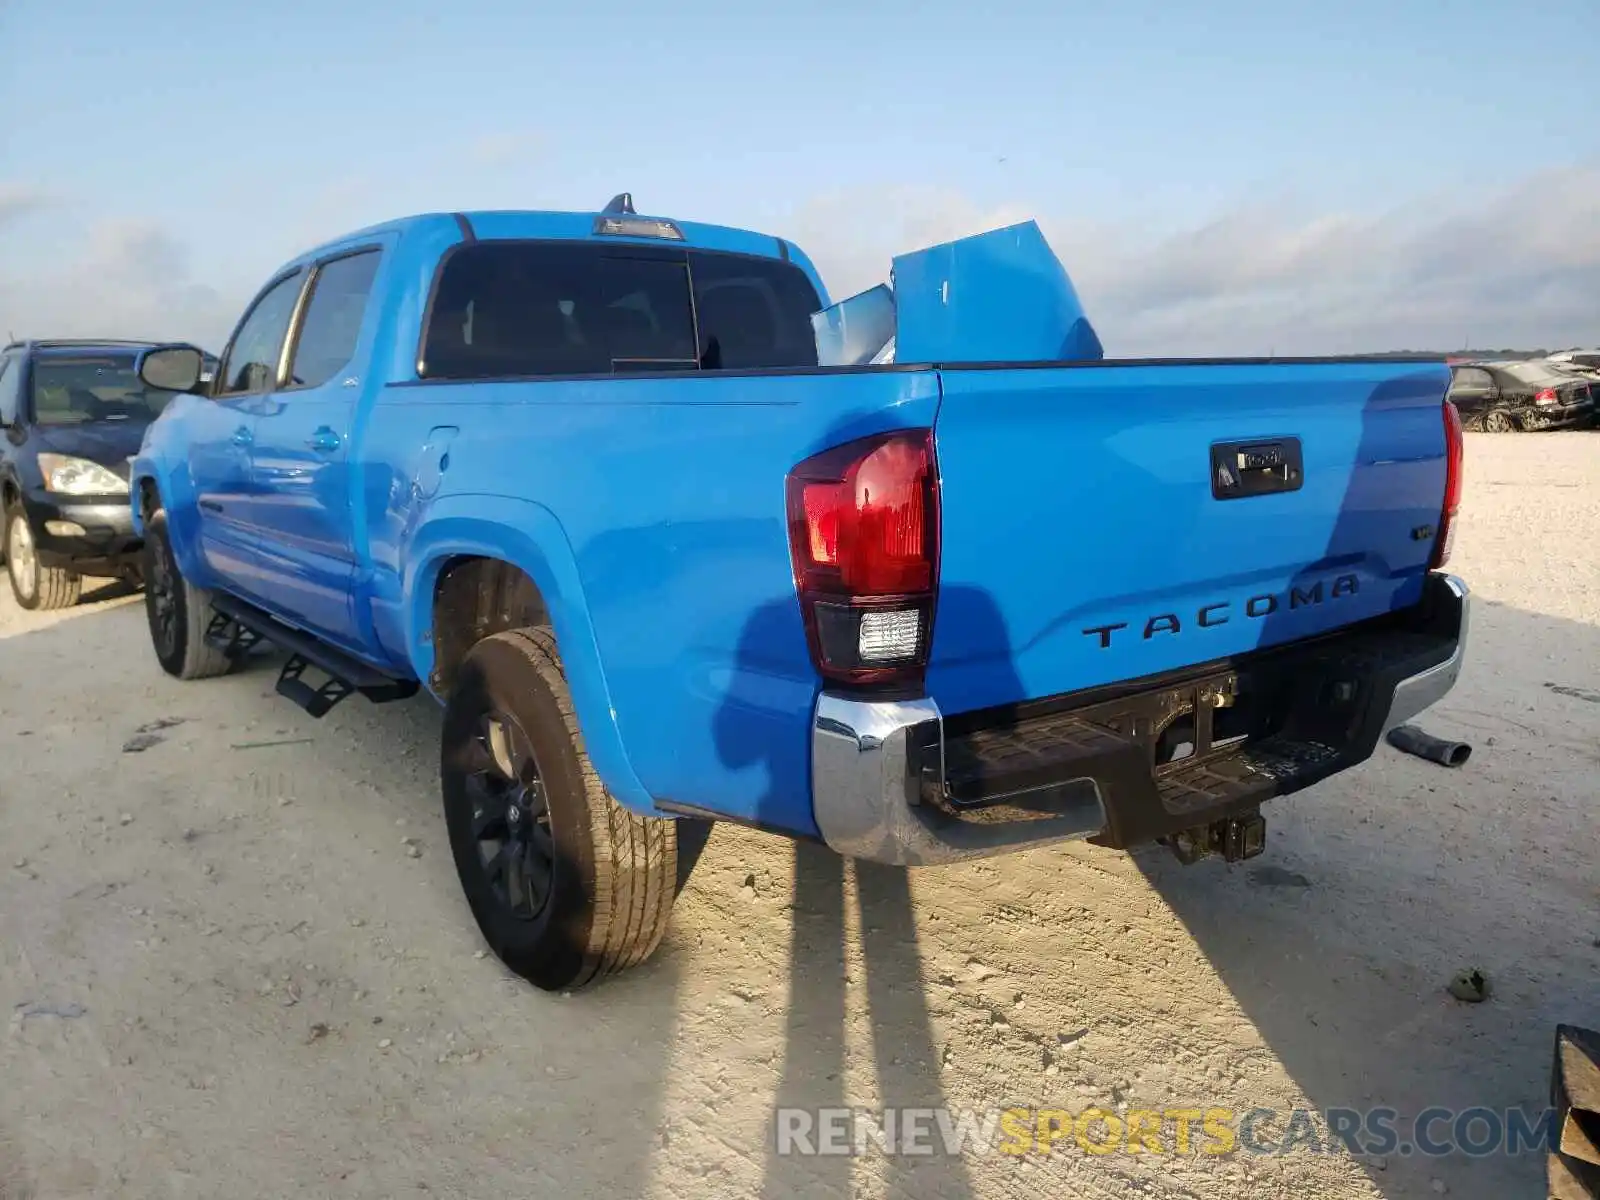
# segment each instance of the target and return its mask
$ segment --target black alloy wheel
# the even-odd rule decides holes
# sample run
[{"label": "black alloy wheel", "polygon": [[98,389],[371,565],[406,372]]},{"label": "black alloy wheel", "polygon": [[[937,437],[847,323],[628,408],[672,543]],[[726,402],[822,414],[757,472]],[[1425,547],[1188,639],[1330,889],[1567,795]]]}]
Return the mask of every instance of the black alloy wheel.
[{"label": "black alloy wheel", "polygon": [[477,843],[483,882],[505,911],[519,920],[532,921],[539,917],[550,902],[555,868],[555,843],[544,785],[530,739],[514,716],[491,706],[479,716],[478,728],[462,759],[463,783],[472,809],[472,835]]}]

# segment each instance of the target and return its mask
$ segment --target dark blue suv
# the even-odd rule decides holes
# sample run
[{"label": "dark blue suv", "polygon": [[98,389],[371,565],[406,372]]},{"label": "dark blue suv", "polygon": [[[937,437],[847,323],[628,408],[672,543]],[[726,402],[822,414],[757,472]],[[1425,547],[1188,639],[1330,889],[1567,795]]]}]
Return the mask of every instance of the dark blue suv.
[{"label": "dark blue suv", "polygon": [[77,603],[84,575],[114,576],[137,584],[140,543],[132,528],[128,491],[128,459],[138,451],[146,428],[174,396],[140,382],[135,366],[142,351],[157,343],[106,340],[86,341],[41,340],[10,343],[0,353],[0,548],[17,602],[25,609],[63,608]]}]

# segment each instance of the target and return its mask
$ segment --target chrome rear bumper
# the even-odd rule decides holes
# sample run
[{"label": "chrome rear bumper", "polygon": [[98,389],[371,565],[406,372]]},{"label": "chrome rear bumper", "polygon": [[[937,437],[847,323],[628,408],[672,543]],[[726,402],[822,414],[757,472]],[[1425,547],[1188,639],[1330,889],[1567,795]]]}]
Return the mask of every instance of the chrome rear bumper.
[{"label": "chrome rear bumper", "polygon": [[1459,603],[1459,616],[1455,647],[1449,658],[1436,666],[1403,680],[1395,687],[1382,733],[1410,720],[1443,698],[1455,685],[1463,664],[1470,624],[1470,590],[1460,577],[1440,574],[1437,578],[1439,586]]},{"label": "chrome rear bumper", "polygon": [[812,750],[814,814],[826,843],[844,856],[898,865],[929,865],[1003,853],[1042,844],[1091,836],[1105,825],[1104,810],[1093,781],[1084,781],[1083,800],[1056,817],[1028,823],[1026,828],[959,821],[920,801],[921,780],[912,763],[913,738],[927,738],[942,747],[942,718],[936,703],[926,698],[902,701],[863,700],[824,692],[819,698],[814,721]]},{"label": "chrome rear bumper", "polygon": [[[942,714],[932,698],[879,700],[824,691],[818,698],[812,728],[812,794],[815,819],[826,844],[844,856],[898,865],[929,865],[995,855],[1063,841],[1092,838],[1109,831],[1107,804],[1124,802],[1115,795],[1119,781],[1090,774],[1069,774],[1049,784],[1049,807],[1025,820],[965,819],[924,800],[925,772],[933,770],[944,780],[945,735]],[[1374,693],[1358,736],[1338,754],[1337,771],[1367,759],[1384,732],[1415,717],[1450,691],[1460,674],[1468,631],[1469,590],[1458,577],[1440,574],[1429,579],[1428,606],[1447,637],[1455,637],[1447,658],[1395,682],[1387,696]],[[1309,785],[1286,778],[1274,795]],[[1188,817],[1173,813],[1175,827]]]}]

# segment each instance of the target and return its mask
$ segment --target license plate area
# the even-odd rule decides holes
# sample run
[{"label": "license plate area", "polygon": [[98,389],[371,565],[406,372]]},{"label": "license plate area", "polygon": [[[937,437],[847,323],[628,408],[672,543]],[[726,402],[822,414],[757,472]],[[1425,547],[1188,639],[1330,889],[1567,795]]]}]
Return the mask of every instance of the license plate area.
[{"label": "license plate area", "polygon": [[1273,439],[1258,439],[1212,443],[1210,455],[1212,496],[1219,500],[1241,499],[1259,495],[1298,491],[1303,484],[1304,476],[1301,443],[1295,436]]},{"label": "license plate area", "polygon": [[1253,731],[1247,704],[1242,703],[1240,675],[1230,670],[1182,684],[1078,710],[1076,716],[1128,738],[1147,747],[1151,772],[1158,777],[1236,749],[1250,740]]}]

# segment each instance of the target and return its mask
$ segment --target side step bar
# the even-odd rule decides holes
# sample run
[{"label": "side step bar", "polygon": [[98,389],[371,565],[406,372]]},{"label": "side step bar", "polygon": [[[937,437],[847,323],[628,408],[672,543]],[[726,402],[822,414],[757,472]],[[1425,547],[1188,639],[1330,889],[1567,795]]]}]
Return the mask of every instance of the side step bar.
[{"label": "side step bar", "polygon": [[[217,596],[213,601],[214,613],[206,635],[206,642],[236,660],[260,642],[268,642],[290,653],[281,671],[276,690],[314,718],[321,718],[347,696],[358,692],[376,704],[406,699],[419,692],[419,681],[391,677],[300,630],[287,625],[253,605],[231,596]],[[303,677],[311,666],[327,677],[324,682],[314,685]]]}]

